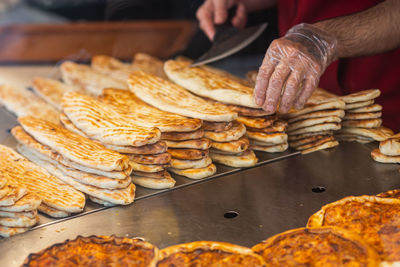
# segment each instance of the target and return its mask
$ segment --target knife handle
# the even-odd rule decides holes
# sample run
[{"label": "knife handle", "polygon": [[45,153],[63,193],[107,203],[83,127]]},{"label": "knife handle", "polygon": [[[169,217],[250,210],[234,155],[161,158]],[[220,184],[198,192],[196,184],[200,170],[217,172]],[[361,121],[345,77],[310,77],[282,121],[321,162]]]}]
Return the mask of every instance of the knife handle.
[{"label": "knife handle", "polygon": [[216,32],[213,39],[213,42],[220,42],[226,39],[230,36],[238,32],[239,30],[235,27],[233,26],[231,22],[234,17],[235,17],[237,10],[237,5],[235,5],[228,9],[228,15],[227,19],[224,23],[220,24],[216,24],[215,27]]}]

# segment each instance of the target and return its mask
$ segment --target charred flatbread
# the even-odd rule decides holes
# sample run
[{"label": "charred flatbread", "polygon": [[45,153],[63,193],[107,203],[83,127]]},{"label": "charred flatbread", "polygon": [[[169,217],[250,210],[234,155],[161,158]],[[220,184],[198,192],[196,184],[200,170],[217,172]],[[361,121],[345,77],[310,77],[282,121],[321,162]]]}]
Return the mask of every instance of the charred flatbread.
[{"label": "charred flatbread", "polygon": [[168,147],[173,148],[186,148],[195,149],[206,150],[210,148],[211,144],[211,140],[210,140],[206,138],[199,138],[201,139],[185,140],[179,141],[175,141],[165,140],[165,144],[166,143]]},{"label": "charred flatbread", "polygon": [[381,153],[390,156],[400,156],[400,133],[397,134],[392,136],[388,139],[381,142],[380,141],[379,149]]},{"label": "charred flatbread", "polygon": [[373,104],[371,105],[358,108],[350,109],[345,112],[352,113],[359,113],[374,112],[378,112],[382,111],[382,106],[378,104]]},{"label": "charred flatbread", "polygon": [[252,247],[252,250],[263,257],[268,266],[364,266],[379,266],[380,259],[375,250],[356,234],[337,227],[317,227],[315,228],[300,228],[289,230],[271,237],[264,241]]},{"label": "charred flatbread", "polygon": [[134,175],[131,177],[134,184],[139,185],[146,188],[155,189],[165,189],[174,187],[176,181],[172,178],[168,172],[166,172],[167,175],[163,178],[154,178],[142,176],[136,176]]},{"label": "charred flatbread", "polygon": [[166,152],[164,153],[152,155],[142,155],[130,154],[129,156],[130,160],[136,162],[136,163],[147,164],[167,164],[170,162],[171,158],[171,154]]},{"label": "charred flatbread", "polygon": [[247,130],[246,135],[250,140],[253,139],[261,142],[268,143],[277,144],[281,144],[287,142],[288,138],[288,135],[285,133],[271,133],[255,132]]},{"label": "charred flatbread", "polygon": [[334,109],[330,110],[324,110],[312,112],[297,116],[298,117],[291,118],[287,121],[291,124],[297,121],[314,118],[320,118],[324,117],[335,116],[341,118],[343,118],[345,115],[345,111],[341,109]]},{"label": "charred flatbread", "polygon": [[328,141],[318,145],[316,145],[307,149],[302,150],[301,153],[304,154],[308,154],[316,151],[323,150],[335,147],[339,145],[339,142],[335,140],[331,141]]},{"label": "charred flatbread", "polygon": [[172,168],[179,169],[187,169],[204,168],[210,165],[212,162],[211,158],[208,156],[198,160],[192,160],[172,159],[171,160],[170,164]]},{"label": "charred flatbread", "polygon": [[334,130],[340,130],[341,128],[341,124],[339,123],[321,123],[323,124],[318,124],[302,128],[294,130],[288,131],[288,134],[291,135],[296,135],[313,132],[327,131]]},{"label": "charred flatbread", "polygon": [[167,146],[166,142],[162,141],[155,142],[157,143],[137,147],[131,146],[125,146],[105,145],[106,148],[122,153],[134,154],[145,155],[149,155],[158,154],[166,152],[168,146]]},{"label": "charred flatbread", "polygon": [[252,150],[265,152],[270,153],[274,153],[283,152],[287,150],[288,148],[288,143],[285,143],[281,144],[272,145],[264,146],[255,144],[251,144],[249,148]]},{"label": "charred flatbread", "polygon": [[314,118],[306,119],[294,122],[290,124],[289,123],[288,130],[289,132],[292,131],[302,128],[308,127],[320,124],[329,123],[339,123],[341,122],[341,118],[339,117],[333,116],[330,116],[326,117]]},{"label": "charred flatbread", "polygon": [[161,138],[162,140],[177,141],[191,140],[195,139],[199,139],[203,137],[204,135],[204,131],[203,129],[199,129],[194,131],[188,132],[165,132],[161,134]]},{"label": "charred flatbread", "polygon": [[122,62],[115,58],[103,55],[97,55],[92,57],[91,62],[91,67],[96,71],[105,75],[124,82],[126,82],[131,72],[139,70],[137,66],[130,64]]},{"label": "charred flatbread", "polygon": [[368,100],[366,101],[357,102],[351,103],[346,103],[346,105],[344,109],[347,111],[347,110],[351,110],[357,108],[361,108],[369,106],[373,104],[374,104],[374,100]]},{"label": "charred flatbread", "polygon": [[389,156],[382,153],[381,153],[379,149],[375,149],[371,151],[371,155],[374,160],[378,162],[385,163],[400,163],[400,155],[394,156]]},{"label": "charred flatbread", "polygon": [[178,159],[189,160],[198,160],[208,156],[208,151],[206,150],[188,149],[184,149],[170,148],[166,151],[170,154],[171,154],[172,158]]},{"label": "charred flatbread", "polygon": [[242,136],[244,136],[246,132],[246,128],[243,123],[237,122],[239,121],[234,121],[232,127],[228,130],[223,132],[205,131],[204,136],[205,137],[215,142],[227,142],[239,140]]},{"label": "charred flatbread", "polygon": [[369,128],[375,128],[380,127],[382,123],[382,119],[358,119],[354,120],[345,120],[342,122],[342,126],[347,127]]},{"label": "charred flatbread", "polygon": [[347,134],[351,134],[358,135],[371,138],[377,141],[383,141],[389,138],[393,135],[393,131],[390,129],[382,126],[378,128],[365,128],[347,127],[343,127],[339,132],[340,134],[344,133]]},{"label": "charred flatbread", "polygon": [[178,175],[179,175],[192,179],[201,179],[214,175],[216,172],[216,166],[213,164],[211,164],[203,168],[199,168],[185,169],[168,168],[168,170]]},{"label": "charred flatbread", "polygon": [[122,266],[155,267],[158,259],[158,249],[153,245],[141,239],[135,239],[112,236],[93,236],[85,237],[79,236],[73,240],[67,240],[62,243],[55,244],[41,251],[29,255],[25,260],[23,266],[80,266],[85,265],[89,262],[94,265],[100,265],[106,263],[111,266],[120,265]]},{"label": "charred flatbread", "polygon": [[221,132],[229,130],[232,126],[232,122],[212,122],[204,121],[203,124],[203,129],[209,131]]},{"label": "charred flatbread", "polygon": [[233,155],[221,154],[212,152],[211,151],[210,156],[214,162],[218,163],[232,167],[248,167],[255,166],[258,161],[258,160],[255,154],[252,150],[248,150],[244,152],[239,154]]},{"label": "charred flatbread", "polygon": [[225,142],[212,142],[211,147],[217,150],[233,153],[239,153],[243,152],[248,149],[250,143],[247,137],[241,137],[241,138],[235,141]]},{"label": "charred flatbread", "polygon": [[261,117],[249,117],[239,116],[236,120],[242,123],[247,127],[256,128],[260,128],[258,129],[269,127],[273,125],[277,118],[275,116]]},{"label": "charred flatbread", "polygon": [[342,96],[340,98],[347,103],[353,103],[371,100],[376,98],[380,96],[381,93],[379,89],[368,89],[370,90],[366,90],[354,93],[348,95]]}]

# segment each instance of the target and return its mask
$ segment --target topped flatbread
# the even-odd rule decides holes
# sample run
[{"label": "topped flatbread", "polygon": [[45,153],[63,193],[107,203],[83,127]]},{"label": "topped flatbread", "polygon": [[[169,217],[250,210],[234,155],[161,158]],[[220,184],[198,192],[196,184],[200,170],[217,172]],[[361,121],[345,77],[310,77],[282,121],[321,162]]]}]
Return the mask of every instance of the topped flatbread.
[{"label": "topped flatbread", "polygon": [[195,94],[225,103],[243,106],[253,108],[260,108],[255,103],[253,99],[253,88],[244,85],[232,79],[228,76],[221,73],[216,73],[215,71],[211,71],[203,67],[188,67],[191,63],[182,61],[168,60],[164,65],[164,70],[169,79]]},{"label": "topped flatbread", "polygon": [[64,95],[62,102],[63,111],[75,126],[85,133],[86,135],[103,143],[112,145],[129,146],[141,146],[155,143],[160,140],[161,132],[156,128],[145,127],[139,126],[133,118],[122,112],[110,105],[101,102],[89,96],[74,92],[69,92]]},{"label": "topped flatbread", "polygon": [[368,89],[370,90],[366,90],[350,94],[345,96],[341,96],[340,98],[347,103],[352,103],[366,101],[374,99],[380,96],[381,93],[379,89]]},{"label": "topped flatbread", "polygon": [[212,105],[205,100],[192,94],[180,86],[156,76],[139,71],[131,74],[131,75],[128,81],[130,89],[133,93],[143,101],[153,106],[165,111],[178,114],[184,116],[212,121],[232,121],[237,117],[237,113],[232,112],[228,108],[221,105],[219,106]]},{"label": "topped flatbread", "polygon": [[97,55],[92,57],[91,63],[91,67],[96,71],[103,74],[124,82],[126,82],[131,72],[139,70],[139,68],[131,64],[124,63],[115,58],[103,55]]}]

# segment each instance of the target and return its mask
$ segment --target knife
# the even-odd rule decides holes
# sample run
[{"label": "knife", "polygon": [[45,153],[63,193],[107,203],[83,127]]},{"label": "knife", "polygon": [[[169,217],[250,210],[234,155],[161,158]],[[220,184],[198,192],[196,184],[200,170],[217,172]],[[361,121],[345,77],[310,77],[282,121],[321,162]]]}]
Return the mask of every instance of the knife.
[{"label": "knife", "polygon": [[216,31],[211,48],[204,54],[192,63],[189,67],[193,67],[217,61],[221,59],[229,56],[239,51],[247,46],[251,43],[258,38],[268,25],[268,23],[264,23],[254,26],[250,27],[240,30],[232,26],[231,21],[236,13],[236,6],[231,7],[228,12],[229,13],[227,21],[224,23],[219,25],[215,25]]}]

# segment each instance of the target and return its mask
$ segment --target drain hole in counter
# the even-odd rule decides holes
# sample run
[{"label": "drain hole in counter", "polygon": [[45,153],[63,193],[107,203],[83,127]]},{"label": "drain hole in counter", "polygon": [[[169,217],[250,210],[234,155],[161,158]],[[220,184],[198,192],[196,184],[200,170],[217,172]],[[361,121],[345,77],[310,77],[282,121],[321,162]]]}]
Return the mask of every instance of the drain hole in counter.
[{"label": "drain hole in counter", "polygon": [[312,188],[312,192],[317,193],[321,193],[325,191],[326,189],[325,187],[321,186],[317,186]]},{"label": "drain hole in counter", "polygon": [[229,211],[225,213],[224,214],[223,216],[228,219],[231,219],[236,217],[240,214],[238,212],[234,211]]}]

